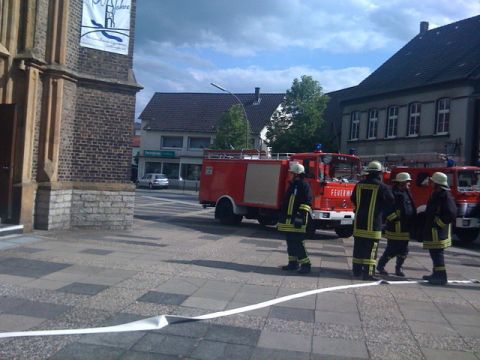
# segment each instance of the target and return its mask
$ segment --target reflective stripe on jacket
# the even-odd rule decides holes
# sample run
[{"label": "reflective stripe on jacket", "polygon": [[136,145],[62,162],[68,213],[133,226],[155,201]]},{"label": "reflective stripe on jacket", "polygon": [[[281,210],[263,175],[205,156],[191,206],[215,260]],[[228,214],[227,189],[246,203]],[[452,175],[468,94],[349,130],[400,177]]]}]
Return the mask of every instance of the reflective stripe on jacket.
[{"label": "reflective stripe on jacket", "polygon": [[351,196],[351,200],[356,207],[355,213],[354,230],[353,235],[356,237],[362,237],[372,239],[380,239],[382,235],[382,221],[383,209],[394,203],[394,198],[392,193],[388,186],[382,183],[377,174],[370,174],[367,178],[356,185]]},{"label": "reflective stripe on jacket", "polygon": [[[308,216],[311,212],[311,207],[312,195],[310,185],[306,182],[299,178],[296,178],[291,184],[285,195],[279,220],[277,227],[278,231],[305,233],[306,231],[308,220]],[[297,226],[295,226],[295,219],[297,219]]]},{"label": "reflective stripe on jacket", "polygon": [[423,249],[443,249],[451,246],[451,223],[455,220],[457,211],[455,202],[449,190],[441,189],[440,190],[433,192],[427,204],[427,207],[425,213],[425,226],[423,234]]},{"label": "reflective stripe on jacket", "polygon": [[410,192],[408,190],[401,190],[394,187],[392,191],[395,198],[394,206],[387,212],[386,220],[387,220],[385,232],[385,237],[389,240],[410,240],[416,214],[416,210]]}]

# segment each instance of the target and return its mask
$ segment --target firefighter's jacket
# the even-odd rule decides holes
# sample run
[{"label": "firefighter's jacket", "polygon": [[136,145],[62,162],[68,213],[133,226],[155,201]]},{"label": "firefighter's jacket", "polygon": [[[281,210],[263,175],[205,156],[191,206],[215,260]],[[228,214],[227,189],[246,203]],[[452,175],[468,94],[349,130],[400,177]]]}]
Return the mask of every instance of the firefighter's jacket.
[{"label": "firefighter's jacket", "polygon": [[351,200],[356,208],[355,212],[354,229],[353,236],[373,239],[380,239],[382,235],[383,210],[387,207],[391,206],[394,202],[394,197],[389,187],[382,182],[377,174],[369,174],[366,179],[359,182],[355,187],[351,196]]},{"label": "firefighter's jacket", "polygon": [[395,200],[394,205],[387,210],[385,236],[389,240],[410,240],[410,239],[414,232],[415,219],[416,215],[416,209],[409,189],[401,190],[395,187],[392,190]]},{"label": "firefighter's jacket", "polygon": [[290,185],[285,195],[283,202],[279,220],[277,227],[279,231],[292,232],[305,233],[307,225],[309,212],[311,214],[312,194],[310,185],[305,181],[297,177]]},{"label": "firefighter's jacket", "polygon": [[423,235],[423,248],[428,249],[443,249],[451,246],[451,223],[455,221],[457,210],[455,202],[449,190],[442,189],[433,192],[427,204],[425,215],[425,225]]}]

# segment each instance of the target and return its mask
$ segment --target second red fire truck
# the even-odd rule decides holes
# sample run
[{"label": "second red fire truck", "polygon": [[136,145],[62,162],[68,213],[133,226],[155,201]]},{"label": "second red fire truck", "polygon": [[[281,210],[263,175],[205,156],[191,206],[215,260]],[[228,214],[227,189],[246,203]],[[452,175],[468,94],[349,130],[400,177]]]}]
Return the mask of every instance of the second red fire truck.
[{"label": "second red fire truck", "polygon": [[268,156],[266,153],[255,150],[242,151],[232,150],[206,150],[204,156],[200,182],[199,201],[205,207],[215,207],[215,217],[223,224],[239,224],[243,218],[256,219],[262,225],[276,225],[282,204],[283,197],[291,179],[291,175],[288,171],[291,162],[298,162],[305,167],[305,177],[312,189],[313,196],[311,217],[307,231],[311,235],[318,229],[333,229],[339,237],[350,237],[353,232],[354,209],[350,197],[361,170],[361,164],[359,158],[353,155],[320,152],[300,153]]}]

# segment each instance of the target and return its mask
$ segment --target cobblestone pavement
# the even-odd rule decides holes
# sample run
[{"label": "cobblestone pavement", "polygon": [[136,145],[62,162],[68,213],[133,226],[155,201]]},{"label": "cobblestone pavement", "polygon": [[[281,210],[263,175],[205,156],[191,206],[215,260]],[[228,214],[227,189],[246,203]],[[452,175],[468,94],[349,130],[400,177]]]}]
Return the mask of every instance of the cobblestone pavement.
[{"label": "cobblestone pavement", "polygon": [[[0,331],[97,327],[123,323],[161,314],[192,316],[248,305],[312,289],[358,283],[350,274],[353,239],[339,239],[331,233],[318,232],[315,239],[306,242],[314,266],[311,274],[303,276],[283,272],[277,267],[286,262],[286,247],[282,236],[272,228],[264,228],[252,221],[245,221],[238,227],[221,226],[213,220],[213,212],[187,200],[158,199],[138,195],[135,224],[132,232],[77,231],[73,232],[42,232],[0,239]],[[393,286],[385,285],[313,295],[266,308],[214,320],[171,325],[157,331],[8,339],[0,340],[0,359],[335,359],[480,359],[480,285],[451,285],[443,287],[414,284]],[[450,248],[445,252],[449,279],[480,279],[480,252],[477,245],[470,249]],[[411,243],[405,271],[411,280],[430,272],[431,260],[419,243]],[[392,271],[395,264],[391,260],[386,269]]]}]

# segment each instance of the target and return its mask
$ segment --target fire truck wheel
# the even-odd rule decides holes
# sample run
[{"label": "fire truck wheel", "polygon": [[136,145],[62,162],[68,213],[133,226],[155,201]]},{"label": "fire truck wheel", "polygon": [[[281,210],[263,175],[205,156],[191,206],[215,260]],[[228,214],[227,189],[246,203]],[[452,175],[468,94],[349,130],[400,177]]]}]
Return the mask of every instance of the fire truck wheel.
[{"label": "fire truck wheel", "polygon": [[234,214],[233,209],[232,203],[227,199],[223,199],[216,205],[216,218],[218,218],[221,224],[226,225],[238,225],[242,219],[241,215]]},{"label": "fire truck wheel", "polygon": [[461,242],[466,243],[470,243],[474,241],[478,238],[479,234],[479,229],[467,229],[455,228],[455,233]]},{"label": "fire truck wheel", "polygon": [[353,234],[353,226],[340,226],[335,228],[335,232],[339,237],[344,238],[348,238],[352,236]]}]

